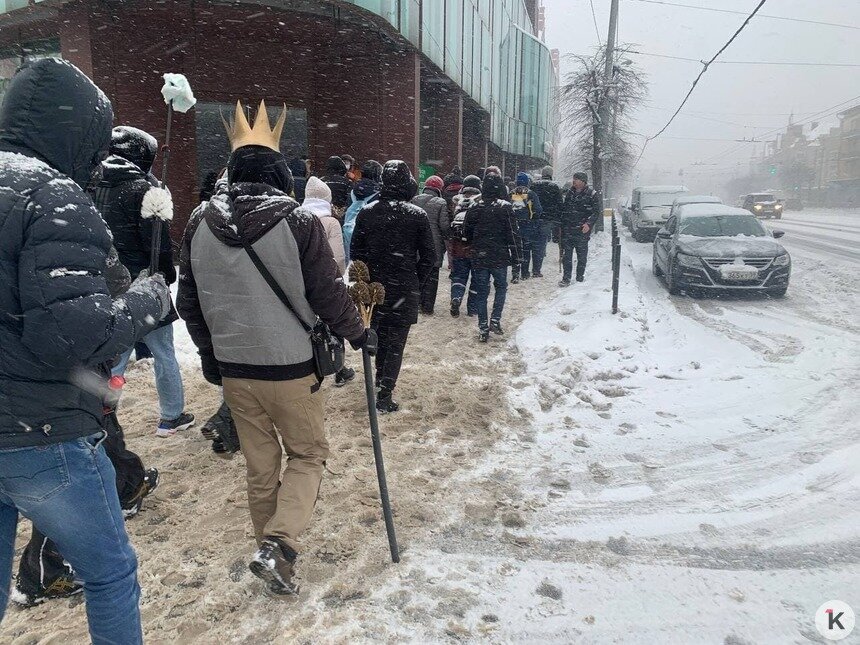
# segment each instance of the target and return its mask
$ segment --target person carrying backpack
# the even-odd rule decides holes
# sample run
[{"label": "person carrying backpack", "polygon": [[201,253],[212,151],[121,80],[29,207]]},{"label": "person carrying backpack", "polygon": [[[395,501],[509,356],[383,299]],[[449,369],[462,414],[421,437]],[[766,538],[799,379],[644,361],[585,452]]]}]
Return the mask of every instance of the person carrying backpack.
[{"label": "person carrying backpack", "polygon": [[352,202],[345,213],[342,227],[346,265],[350,263],[350,250],[352,237],[358,213],[364,206],[378,200],[381,184],[382,166],[378,161],[368,160],[362,166],[361,171],[362,177],[355,185],[351,194]]},{"label": "person carrying backpack", "polygon": [[[463,181],[463,187],[458,195],[453,198],[454,214],[449,231],[449,238],[447,242],[447,248],[451,271],[451,295],[450,312],[452,317],[458,317],[460,313],[460,306],[465,295],[470,278],[472,268],[471,257],[471,248],[465,241],[465,232],[464,223],[467,211],[477,205],[481,197],[481,179],[475,175],[469,175]],[[474,287],[469,292],[467,303],[467,316],[472,317],[477,315],[477,308]]]},{"label": "person carrying backpack", "polygon": [[511,282],[515,284],[521,279],[525,280],[531,277],[530,266],[533,256],[535,269],[539,274],[540,264],[537,260],[538,255],[542,259],[540,249],[542,234],[540,221],[543,209],[536,193],[530,189],[530,178],[526,172],[517,173],[516,186],[510,196],[513,209],[518,223],[523,249],[522,263],[513,267]]}]

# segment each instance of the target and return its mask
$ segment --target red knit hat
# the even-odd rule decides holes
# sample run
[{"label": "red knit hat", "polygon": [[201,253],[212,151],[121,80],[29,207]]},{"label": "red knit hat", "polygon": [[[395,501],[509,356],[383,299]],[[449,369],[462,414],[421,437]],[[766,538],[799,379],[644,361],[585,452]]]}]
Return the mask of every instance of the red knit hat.
[{"label": "red knit hat", "polygon": [[425,187],[433,188],[442,191],[444,188],[444,182],[442,178],[436,175],[428,177],[425,183]]}]

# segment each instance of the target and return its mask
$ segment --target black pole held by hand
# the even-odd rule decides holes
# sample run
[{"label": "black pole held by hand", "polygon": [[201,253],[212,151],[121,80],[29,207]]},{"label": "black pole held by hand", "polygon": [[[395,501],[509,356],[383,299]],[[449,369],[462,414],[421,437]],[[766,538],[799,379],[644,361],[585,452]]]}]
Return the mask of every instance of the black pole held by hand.
[{"label": "black pole held by hand", "polygon": [[362,349],[363,366],[373,449],[382,506],[384,518],[391,556],[393,562],[398,563],[400,559],[387,486],[378,423],[376,404],[376,395],[373,380],[373,372],[370,353],[366,349]]},{"label": "black pole held by hand", "polygon": [[[161,251],[161,237],[163,224],[162,220],[156,217],[153,223],[150,263],[150,275],[154,275],[158,271],[159,265],[159,258]],[[170,146],[169,148],[173,113],[173,101],[168,102],[168,109],[166,130],[164,143],[161,149],[162,157],[161,187],[166,188],[168,165],[170,153]]]}]

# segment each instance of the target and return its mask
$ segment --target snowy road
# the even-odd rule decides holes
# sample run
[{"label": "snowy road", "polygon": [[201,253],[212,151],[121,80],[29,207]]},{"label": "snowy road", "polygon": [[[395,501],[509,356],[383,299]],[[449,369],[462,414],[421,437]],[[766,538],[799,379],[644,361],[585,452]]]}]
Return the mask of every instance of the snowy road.
[{"label": "snowy road", "polygon": [[781,229],[787,232],[783,242],[787,249],[794,255],[806,257],[820,257],[851,261],[860,264],[860,212],[842,212],[837,214],[824,211],[787,212],[781,220],[768,220],[767,225],[772,229]]}]

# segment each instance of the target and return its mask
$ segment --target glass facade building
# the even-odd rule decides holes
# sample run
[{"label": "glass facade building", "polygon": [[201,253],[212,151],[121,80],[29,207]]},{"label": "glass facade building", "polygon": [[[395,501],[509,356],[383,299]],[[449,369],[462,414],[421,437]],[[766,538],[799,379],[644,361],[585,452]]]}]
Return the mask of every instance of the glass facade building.
[{"label": "glass facade building", "polygon": [[556,128],[553,100],[556,83],[550,51],[534,34],[534,28],[528,15],[524,0],[344,0],[383,18],[491,116],[490,140],[505,152],[537,158],[547,158]]}]

